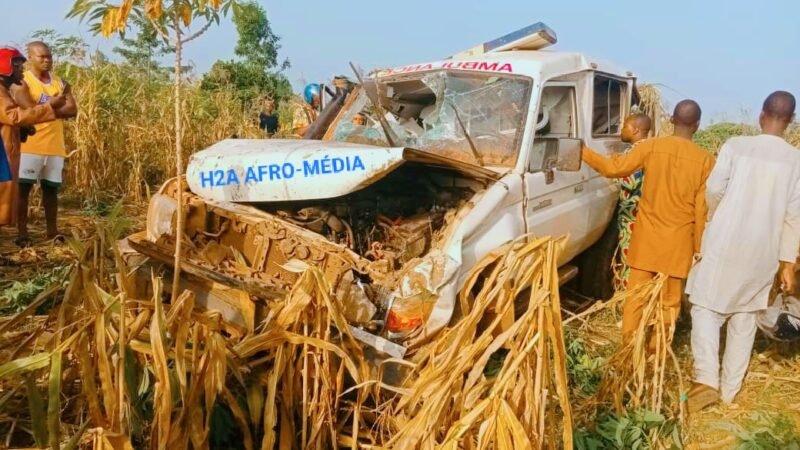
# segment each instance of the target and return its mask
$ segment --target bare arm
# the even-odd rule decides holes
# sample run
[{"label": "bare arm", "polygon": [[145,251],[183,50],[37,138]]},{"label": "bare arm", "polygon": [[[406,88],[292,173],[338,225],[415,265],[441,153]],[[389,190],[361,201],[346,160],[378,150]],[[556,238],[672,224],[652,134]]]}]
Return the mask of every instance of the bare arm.
[{"label": "bare arm", "polygon": [[71,85],[64,81],[64,95],[66,99],[66,102],[64,106],[58,110],[59,117],[67,119],[73,118],[77,116],[78,112],[78,108],[77,103],[72,93],[72,89]]},{"label": "bare arm", "polygon": [[617,155],[606,157],[584,146],[582,160],[603,176],[610,178],[618,178],[627,176],[632,174],[643,167],[645,159],[651,150],[652,146],[647,142],[643,142],[633,147],[630,151],[625,154]]},{"label": "bare arm", "polygon": [[20,106],[24,108],[34,108],[37,104],[31,96],[27,87],[24,83],[21,85],[13,85],[10,89],[12,95],[15,102]]}]

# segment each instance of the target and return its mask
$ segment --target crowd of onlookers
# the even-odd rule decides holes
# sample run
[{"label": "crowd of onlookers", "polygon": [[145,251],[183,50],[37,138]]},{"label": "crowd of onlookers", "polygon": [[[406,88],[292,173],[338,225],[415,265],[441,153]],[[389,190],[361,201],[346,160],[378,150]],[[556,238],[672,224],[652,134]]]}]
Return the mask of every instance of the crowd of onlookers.
[{"label": "crowd of onlookers", "polygon": [[0,47],[0,146],[0,226],[17,224],[18,235],[15,241],[21,248],[32,244],[28,231],[28,200],[33,187],[40,184],[47,227],[47,238],[62,243],[65,237],[60,234],[57,226],[58,196],[62,181],[66,150],[64,134],[64,120],[75,117],[79,110],[69,84],[53,73],[53,56],[48,45],[40,41],[27,44],[27,56],[13,47]]},{"label": "crowd of onlookers", "polygon": [[[695,370],[695,384],[688,393],[689,411],[696,411],[720,401],[732,402],[741,388],[748,367],[760,317],[770,310],[778,289],[788,298],[794,292],[796,280],[795,266],[800,248],[800,152],[783,138],[795,118],[796,99],[786,91],[775,91],[765,99],[759,119],[761,135],[733,137],[722,146],[716,161],[692,141],[701,119],[701,107],[690,99],[678,103],[672,116],[673,132],[670,136],[647,138],[651,125],[649,117],[639,114],[626,118],[621,139],[634,145],[627,153],[608,157],[584,148],[583,160],[602,175],[616,178],[623,177],[619,206],[621,254],[630,271],[624,272],[626,289],[633,290],[651,281],[659,274],[666,276],[660,300],[662,322],[653,325],[666,331],[670,340],[679,313],[684,292],[690,297],[692,326],[691,341]],[[623,307],[623,341],[629,345],[642,325],[646,299],[639,295],[629,295]],[[777,311],[774,326],[786,328],[777,333],[767,330],[768,334],[800,337],[800,318],[788,309]],[[720,365],[721,329],[726,329],[724,354]]]}]

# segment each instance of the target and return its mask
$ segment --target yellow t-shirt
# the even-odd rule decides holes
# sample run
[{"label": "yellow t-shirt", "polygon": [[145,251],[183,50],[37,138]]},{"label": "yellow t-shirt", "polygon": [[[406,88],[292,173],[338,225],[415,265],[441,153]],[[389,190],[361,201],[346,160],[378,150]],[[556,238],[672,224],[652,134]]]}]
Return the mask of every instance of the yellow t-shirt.
[{"label": "yellow t-shirt", "polygon": [[[66,150],[64,136],[64,125],[62,119],[35,125],[36,134],[27,138],[27,142],[21,144],[21,153],[51,156],[66,156]],[[25,85],[35,103],[44,104],[52,97],[64,94],[64,84],[62,80],[54,75],[51,75],[51,82],[46,84],[42,82],[30,71],[25,71],[24,76]]]}]

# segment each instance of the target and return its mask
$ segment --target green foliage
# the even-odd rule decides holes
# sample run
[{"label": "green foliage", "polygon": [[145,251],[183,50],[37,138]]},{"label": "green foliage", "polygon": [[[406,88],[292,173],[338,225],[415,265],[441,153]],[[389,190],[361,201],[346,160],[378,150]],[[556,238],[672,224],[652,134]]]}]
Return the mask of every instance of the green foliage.
[{"label": "green foliage", "polygon": [[[265,10],[257,2],[250,1],[236,5],[233,18],[239,36],[235,50],[236,55],[251,64],[268,68],[273,68],[278,66],[279,37],[273,33]],[[284,60],[279,67],[283,70],[289,68],[289,60]]]},{"label": "green foliage", "polygon": [[265,10],[257,2],[246,2],[235,6],[233,19],[239,36],[235,50],[238,59],[227,61],[217,61],[203,78],[201,88],[210,91],[216,91],[227,88],[235,90],[239,99],[246,105],[251,106],[265,96],[269,95],[278,101],[288,98],[292,92],[290,82],[281,72],[289,67],[289,61],[278,62],[279,38],[273,33]]},{"label": "green foliage", "polygon": [[699,146],[716,155],[723,143],[732,137],[744,135],[754,135],[758,133],[758,129],[754,126],[745,124],[724,122],[710,125],[698,131],[694,136],[694,140]]},{"label": "green foliage", "polygon": [[166,43],[158,34],[155,28],[150,21],[137,16],[132,19],[129,24],[137,30],[135,37],[124,36],[120,38],[120,45],[115,47],[112,51],[123,59],[123,64],[127,65],[137,73],[144,75],[149,79],[154,77],[163,81],[169,79],[170,68],[164,68],[157,59],[174,53],[175,49]]},{"label": "green foliage", "polygon": [[43,41],[50,47],[54,60],[56,64],[63,63],[78,64],[84,62],[87,56],[89,46],[81,37],[70,35],[65,36],[52,29],[41,29],[31,33],[31,41]]},{"label": "green foliage", "polygon": [[604,358],[600,357],[593,357],[587,354],[584,340],[573,333],[568,332],[566,340],[568,342],[567,349],[567,369],[570,385],[584,394],[591,395],[596,392],[601,380],[602,376],[601,368],[604,362]]},{"label": "green foliage", "polygon": [[69,267],[58,267],[44,272],[38,273],[31,278],[25,281],[10,281],[8,286],[4,288],[0,295],[0,314],[13,314],[23,310],[27,306],[41,293],[53,285],[58,283],[62,284],[66,282],[69,271]]},{"label": "green foliage", "polygon": [[666,419],[662,414],[650,411],[637,410],[626,416],[618,416],[610,413],[602,415],[596,423],[594,432],[584,429],[577,429],[574,434],[575,448],[579,450],[644,450],[654,448],[682,449],[682,443],[679,424],[676,419]]},{"label": "green foliage", "polygon": [[82,204],[82,213],[88,216],[105,217],[112,213],[115,205],[106,199],[87,199]]},{"label": "green foliage", "polygon": [[761,412],[754,412],[744,424],[726,423],[719,424],[718,428],[729,432],[737,437],[736,450],[800,450],[800,433],[794,420],[784,415]]},{"label": "green foliage", "polygon": [[[98,61],[85,67],[73,67],[69,79],[81,109],[78,119],[66,122],[66,140],[69,148],[79,150],[70,159],[66,174],[69,193],[86,202],[84,208],[87,213],[103,215],[110,211],[109,207],[121,198],[130,201],[141,201],[147,198],[147,194],[174,174],[174,155],[164,150],[174,146],[174,89],[170,80],[155,77],[148,79],[125,64]],[[213,92],[202,90],[194,83],[185,83],[182,90],[185,123],[183,141],[185,156],[235,134],[244,137],[255,137],[259,131],[234,93],[227,89]]]},{"label": "green foliage", "polygon": [[201,86],[203,90],[209,91],[232,90],[236,92],[237,97],[243,104],[251,106],[257,103],[264,97],[270,95],[275,101],[280,102],[289,97],[292,93],[291,85],[284,75],[267,71],[262,67],[239,61],[216,61],[209,72],[204,75]]},{"label": "green foliage", "polygon": [[509,351],[506,349],[499,349],[491,355],[484,369],[484,375],[488,378],[495,378],[500,372],[504,364]]},{"label": "green foliage", "polygon": [[211,448],[222,450],[232,450],[240,448],[243,438],[242,434],[238,429],[238,427],[230,410],[224,403],[218,401],[214,406],[212,411],[209,441]]},{"label": "green foliage", "polygon": [[787,138],[788,142],[796,147],[800,148],[800,123],[795,122],[787,131]]}]

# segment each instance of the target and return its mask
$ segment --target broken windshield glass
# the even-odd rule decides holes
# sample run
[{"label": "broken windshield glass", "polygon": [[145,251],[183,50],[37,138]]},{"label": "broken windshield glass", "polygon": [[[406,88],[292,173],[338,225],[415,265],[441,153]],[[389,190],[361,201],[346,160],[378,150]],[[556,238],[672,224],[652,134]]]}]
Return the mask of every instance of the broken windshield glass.
[{"label": "broken windshield glass", "polygon": [[[479,165],[512,167],[516,161],[526,113],[531,83],[527,78],[446,71],[438,71],[425,74],[381,81],[377,86],[380,104],[397,145],[418,149]],[[388,142],[379,122],[376,109],[362,89],[356,98],[343,113],[334,130],[333,138],[338,141],[387,146]]]}]

